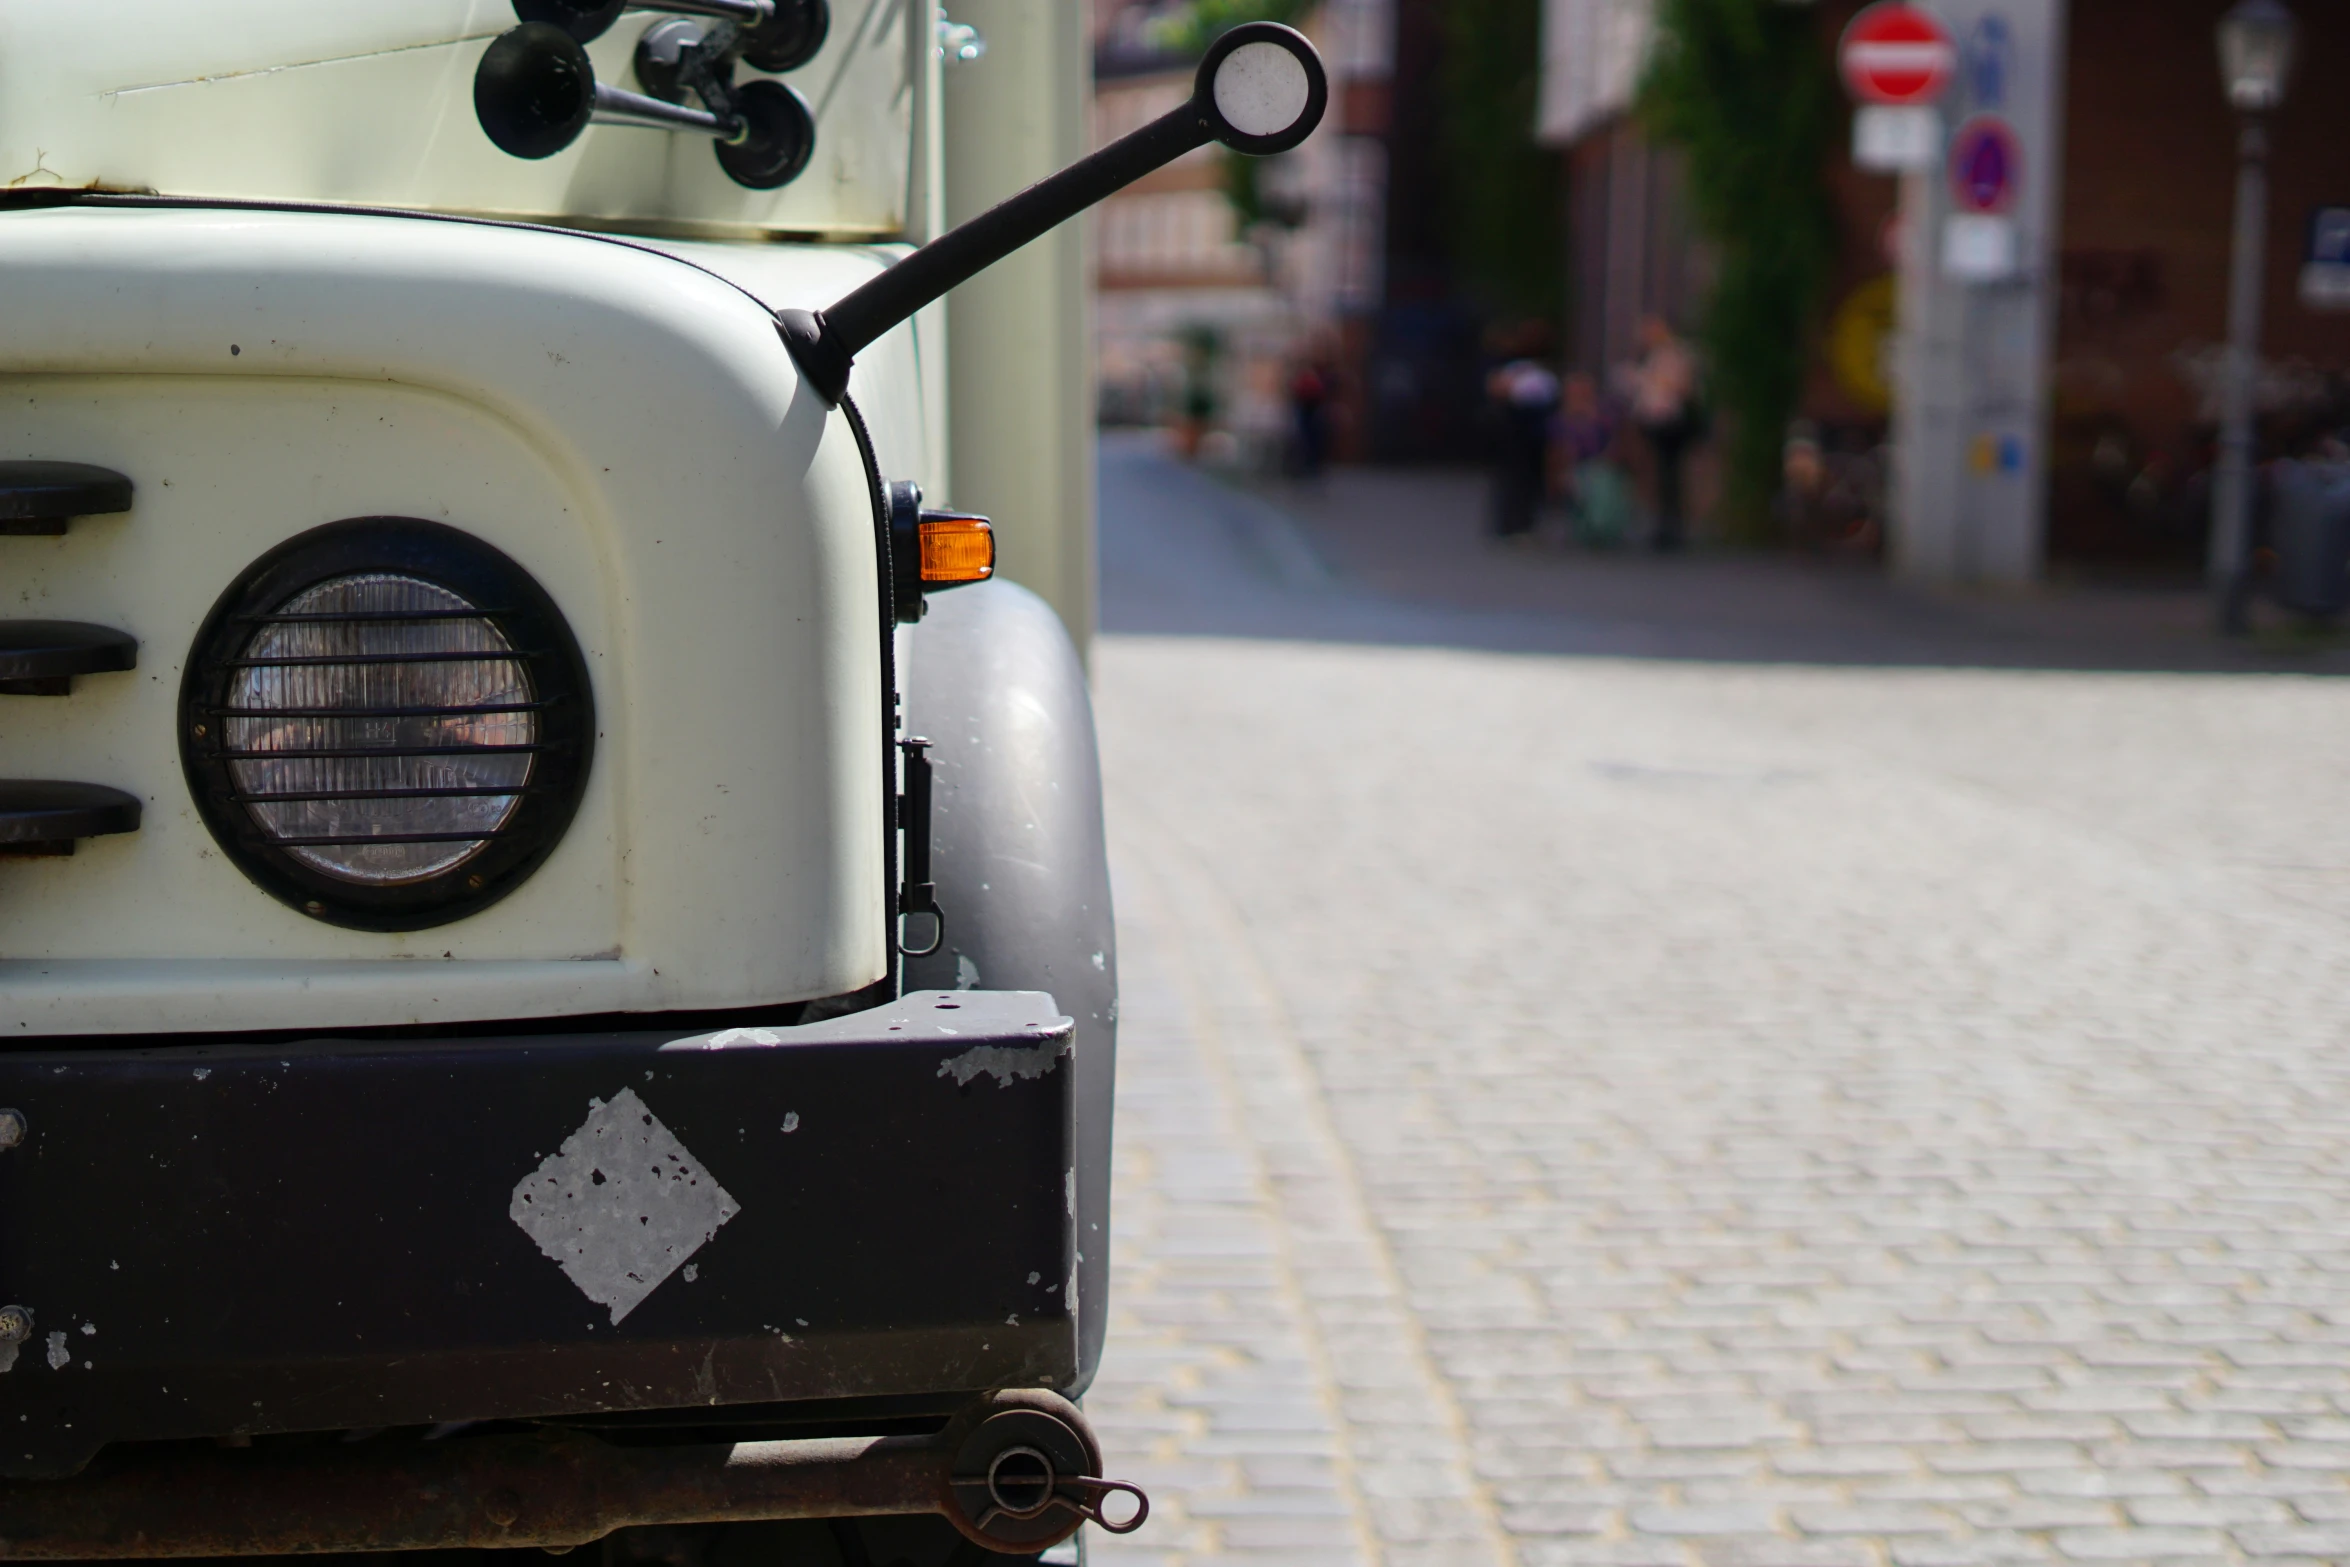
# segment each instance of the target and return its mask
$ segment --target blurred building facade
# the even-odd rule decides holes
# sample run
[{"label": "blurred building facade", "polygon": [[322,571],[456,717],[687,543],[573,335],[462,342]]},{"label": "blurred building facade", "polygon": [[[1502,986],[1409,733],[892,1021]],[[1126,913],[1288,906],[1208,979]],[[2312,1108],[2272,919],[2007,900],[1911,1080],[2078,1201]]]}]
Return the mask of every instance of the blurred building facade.
[{"label": "blurred building facade", "polygon": [[[1174,423],[1199,412],[1250,461],[1276,461],[1289,432],[1288,388],[1299,367],[1312,361],[1335,383],[1334,432],[1341,455],[1362,454],[1365,341],[1384,292],[1387,96],[1393,57],[1393,0],[1321,0],[1299,22],[1322,53],[1331,77],[1331,107],[1323,130],[1294,152],[1237,168],[1234,156],[1214,147],[1198,150],[1104,202],[1094,220],[1101,413],[1108,422]],[[1094,0],[1094,145],[1102,145],[1181,104],[1190,93],[1196,61],[1168,44],[1186,9],[1170,0]]]},{"label": "blurred building facade", "polygon": [[1544,70],[1536,136],[1566,153],[1567,250],[1565,359],[1570,367],[1602,375],[1633,357],[1639,321],[1657,315],[1687,332],[1703,285],[1703,255],[1692,243],[1677,157],[1642,137],[1629,115],[1654,32],[1654,0],[1547,0],[1544,21]]},{"label": "blurred building facade", "polygon": [[[2041,261],[2051,290],[2051,551],[2061,558],[2201,559],[2228,275],[2236,124],[2220,95],[2213,37],[2221,6],[2198,0],[2070,0],[2061,239]],[[2265,455],[2301,454],[2350,424],[2350,299],[2305,290],[2311,243],[2327,213],[2350,210],[2350,97],[2337,89],[2350,67],[2350,9],[2334,0],[2290,0],[2301,27],[2302,58],[2289,100],[2275,123],[2259,397]]]},{"label": "blurred building facade", "polygon": [[[2018,246],[2013,266],[1991,276],[1954,276],[1945,247],[1954,203],[1943,171],[1896,177],[1856,170],[1840,141],[1823,168],[1840,216],[1839,260],[1815,348],[1802,414],[1829,444],[1861,453],[1890,432],[1890,555],[1897,568],[1927,579],[2031,580],[2056,563],[2196,568],[2202,557],[2231,232],[2236,124],[2220,92],[2213,34],[2227,0],[1929,0],[1964,47],[1963,71],[1941,108],[1945,134],[1982,115],[2013,128],[2024,155],[2011,217]],[[1546,0],[1542,137],[1569,158],[1568,360],[1595,369],[1617,362],[1643,314],[1693,321],[1704,300],[1704,248],[1691,244],[1672,156],[1646,145],[1628,112],[1654,32],[1655,0]],[[2265,454],[2298,453],[2350,424],[2350,316],[2339,297],[2302,291],[2312,234],[2350,201],[2350,97],[2328,90],[2350,61],[2350,9],[2332,0],[2294,0],[2304,48],[2296,90],[2276,123],[2261,394]],[[1818,48],[1830,54],[1862,0],[1815,0]]]}]

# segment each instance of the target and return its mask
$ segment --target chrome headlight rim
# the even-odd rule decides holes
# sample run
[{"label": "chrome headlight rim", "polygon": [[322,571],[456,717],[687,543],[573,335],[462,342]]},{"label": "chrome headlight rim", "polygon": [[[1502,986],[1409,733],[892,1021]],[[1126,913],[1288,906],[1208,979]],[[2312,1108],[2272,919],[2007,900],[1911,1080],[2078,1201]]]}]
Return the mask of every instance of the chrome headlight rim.
[{"label": "chrome headlight rim", "polygon": [[[191,647],[179,697],[181,757],[191,796],[228,860],[265,892],[313,919],[351,929],[393,933],[430,928],[477,914],[518,888],[551,855],[571,823],[587,784],[595,734],[592,694],[584,657],[564,617],[535,578],[504,553],[461,529],[419,519],[378,515],[332,522],[287,540],[248,566],[214,604]],[[382,885],[359,882],[321,870],[276,841],[256,812],[234,766],[251,756],[233,749],[227,720],[237,668],[270,617],[314,587],[369,575],[411,578],[464,600],[504,642],[527,679],[533,721],[527,779],[516,787],[517,802],[476,850],[439,873]]]}]

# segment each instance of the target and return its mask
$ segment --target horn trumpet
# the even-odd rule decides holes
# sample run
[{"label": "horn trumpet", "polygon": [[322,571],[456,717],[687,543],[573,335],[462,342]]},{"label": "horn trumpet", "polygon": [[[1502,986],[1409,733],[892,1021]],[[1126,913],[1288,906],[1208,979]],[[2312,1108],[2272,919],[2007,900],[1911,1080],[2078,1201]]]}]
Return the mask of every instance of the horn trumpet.
[{"label": "horn trumpet", "polygon": [[707,17],[730,23],[741,31],[740,56],[755,69],[770,73],[784,73],[807,63],[820,49],[829,31],[829,0],[512,0],[519,21],[557,25],[578,43],[591,43],[611,27],[625,10],[644,10]]},{"label": "horn trumpet", "polygon": [[585,50],[572,33],[549,21],[528,21],[495,39],[482,56],[473,85],[477,119],[489,140],[511,156],[533,160],[551,157],[572,145],[589,124],[629,125],[695,133],[713,138],[719,163],[738,184],[767,190],[788,183],[805,167],[815,142],[813,116],[797,92],[783,83],[761,80],[733,86],[727,54],[734,38],[696,35],[672,51],[669,82],[695,90],[704,108],[599,83]]}]

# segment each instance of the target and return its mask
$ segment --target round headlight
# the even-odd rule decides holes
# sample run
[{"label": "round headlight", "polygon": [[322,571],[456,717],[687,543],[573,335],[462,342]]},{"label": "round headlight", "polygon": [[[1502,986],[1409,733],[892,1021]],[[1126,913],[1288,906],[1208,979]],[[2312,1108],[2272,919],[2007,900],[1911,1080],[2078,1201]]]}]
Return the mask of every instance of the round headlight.
[{"label": "round headlight", "polygon": [[585,781],[593,730],[586,674],[575,641],[544,591],[508,557],[455,529],[403,519],[363,519],[312,530],[261,559],[224,595],[200,633],[183,688],[183,755],[199,807],[230,857],[262,887],[314,917],[368,929],[412,929],[465,916],[510,890],[547,856],[569,821]]}]

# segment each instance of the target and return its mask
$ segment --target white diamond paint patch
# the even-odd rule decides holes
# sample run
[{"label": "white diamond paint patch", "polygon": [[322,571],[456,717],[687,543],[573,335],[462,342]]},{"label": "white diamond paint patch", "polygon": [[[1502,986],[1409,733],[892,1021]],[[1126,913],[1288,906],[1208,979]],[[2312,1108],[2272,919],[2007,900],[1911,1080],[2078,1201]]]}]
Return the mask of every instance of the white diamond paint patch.
[{"label": "white diamond paint patch", "polygon": [[589,1118],[514,1190],[509,1212],[514,1221],[590,1300],[609,1308],[615,1326],[737,1214],[740,1207],[633,1091],[625,1088],[608,1102],[592,1100]]}]

